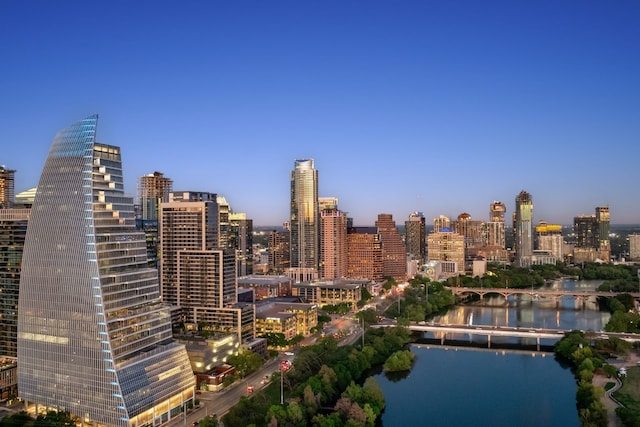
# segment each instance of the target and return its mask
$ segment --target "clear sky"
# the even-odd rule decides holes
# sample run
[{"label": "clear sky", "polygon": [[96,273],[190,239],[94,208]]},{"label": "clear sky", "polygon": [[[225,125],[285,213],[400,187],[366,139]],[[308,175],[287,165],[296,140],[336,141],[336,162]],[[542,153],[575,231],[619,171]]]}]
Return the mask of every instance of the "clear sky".
[{"label": "clear sky", "polygon": [[532,193],[535,219],[570,225],[575,215],[594,213],[595,206],[610,205],[613,224],[640,223],[640,0],[504,1],[381,0],[139,1],[6,0],[0,3],[0,163],[16,171],[16,193],[36,185],[55,132],[90,114],[99,113],[98,140],[122,147],[126,191],[134,196],[138,177],[158,170],[174,181],[174,190],[210,191],[226,196],[234,211],[246,212],[256,225],[281,225],[289,216],[290,173],[296,158],[315,158],[321,196],[338,196],[340,206],[359,225],[373,225],[378,213],[391,213],[399,225],[415,210],[424,212],[429,223],[435,216],[470,213],[473,219],[488,219],[489,204],[497,199],[506,204],[509,216],[521,189]]}]

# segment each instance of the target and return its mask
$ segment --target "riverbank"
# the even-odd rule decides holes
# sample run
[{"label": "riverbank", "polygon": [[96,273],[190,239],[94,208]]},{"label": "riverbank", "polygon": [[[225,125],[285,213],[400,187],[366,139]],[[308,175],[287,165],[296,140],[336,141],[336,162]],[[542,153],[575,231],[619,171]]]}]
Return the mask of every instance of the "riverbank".
[{"label": "riverbank", "polygon": [[[621,384],[620,381],[615,378],[609,378],[603,371],[595,374],[592,380],[592,385],[606,389],[607,383],[616,382],[617,386],[613,389],[605,392],[601,399],[601,401],[607,411],[608,422],[607,427],[623,427],[624,425],[616,413],[616,409],[620,406],[616,400],[611,397],[611,393],[619,388]],[[623,368],[629,368],[637,366],[640,361],[640,352],[634,349],[624,356],[616,359],[607,361],[610,365],[614,366],[618,369]]]}]

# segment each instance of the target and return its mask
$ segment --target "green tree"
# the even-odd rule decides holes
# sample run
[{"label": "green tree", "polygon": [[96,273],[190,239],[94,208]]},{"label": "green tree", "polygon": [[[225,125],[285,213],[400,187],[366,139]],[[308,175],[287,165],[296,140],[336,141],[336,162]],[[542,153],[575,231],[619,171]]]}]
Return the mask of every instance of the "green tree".
[{"label": "green tree", "polygon": [[251,373],[259,369],[263,364],[263,360],[260,355],[250,350],[245,350],[240,352],[236,355],[233,355],[228,358],[228,363],[236,368],[238,375],[242,378]]},{"label": "green tree", "polygon": [[76,425],[77,418],[72,416],[69,412],[62,411],[60,412],[53,411],[49,411],[43,415],[42,414],[38,415],[34,423],[34,427],[49,427],[72,426]]},{"label": "green tree", "polygon": [[402,350],[394,353],[390,356],[384,364],[383,369],[386,372],[397,372],[409,370],[411,368],[415,355],[411,351],[407,350]]},{"label": "green tree", "polygon": [[25,411],[21,411],[21,412],[7,416],[1,419],[0,420],[0,427],[29,427],[34,426],[35,420]]}]

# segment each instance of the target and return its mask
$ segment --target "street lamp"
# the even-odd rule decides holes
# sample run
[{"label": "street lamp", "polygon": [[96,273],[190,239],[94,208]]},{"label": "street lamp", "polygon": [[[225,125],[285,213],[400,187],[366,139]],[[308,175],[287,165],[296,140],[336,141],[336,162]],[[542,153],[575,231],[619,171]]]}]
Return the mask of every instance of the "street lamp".
[{"label": "street lamp", "polygon": [[283,405],[283,384],[284,370],[283,372],[282,367],[281,365],[280,374],[281,379],[280,396],[280,404]]}]

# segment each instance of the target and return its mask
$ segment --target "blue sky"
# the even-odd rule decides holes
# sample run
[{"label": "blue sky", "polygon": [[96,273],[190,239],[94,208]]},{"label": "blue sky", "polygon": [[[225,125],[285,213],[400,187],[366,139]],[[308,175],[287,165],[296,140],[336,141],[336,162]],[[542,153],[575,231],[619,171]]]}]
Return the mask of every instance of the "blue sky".
[{"label": "blue sky", "polygon": [[516,195],[524,189],[533,195],[534,219],[570,225],[575,215],[593,213],[596,206],[610,205],[613,223],[640,223],[640,24],[640,1],[383,1],[379,0],[267,1],[7,1],[0,3],[0,163],[16,171],[16,192],[36,185],[55,132],[90,114],[99,113],[98,140],[122,147],[126,191],[135,195],[137,177],[159,170],[174,181],[174,190],[210,191],[225,195],[234,210],[244,212],[258,225],[279,225],[288,219],[290,173],[296,158],[315,158],[321,196],[339,197],[339,207],[353,217],[355,225],[373,225],[378,213],[391,213],[400,225],[412,211],[424,211],[428,221],[441,214],[453,217],[467,211],[475,219],[487,219],[490,202],[501,200],[511,215]]}]

